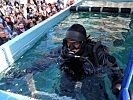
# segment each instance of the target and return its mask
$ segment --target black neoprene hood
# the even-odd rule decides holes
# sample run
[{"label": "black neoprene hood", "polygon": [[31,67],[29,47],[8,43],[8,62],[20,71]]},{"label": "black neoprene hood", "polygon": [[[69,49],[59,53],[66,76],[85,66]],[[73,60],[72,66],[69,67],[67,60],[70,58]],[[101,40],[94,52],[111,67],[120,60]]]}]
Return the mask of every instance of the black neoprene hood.
[{"label": "black neoprene hood", "polygon": [[84,41],[85,39],[85,38],[81,33],[74,31],[67,31],[66,34],[66,38],[64,39],[70,39],[78,41]]},{"label": "black neoprene hood", "polygon": [[65,39],[70,39],[78,41],[85,41],[86,39],[86,31],[84,27],[82,25],[78,24],[74,24],[66,31],[66,35]]}]

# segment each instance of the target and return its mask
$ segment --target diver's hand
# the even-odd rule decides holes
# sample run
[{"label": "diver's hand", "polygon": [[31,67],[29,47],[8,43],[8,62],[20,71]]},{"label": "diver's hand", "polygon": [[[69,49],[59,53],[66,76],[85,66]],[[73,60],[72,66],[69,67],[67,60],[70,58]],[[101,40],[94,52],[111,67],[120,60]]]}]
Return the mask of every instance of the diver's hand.
[{"label": "diver's hand", "polygon": [[[114,95],[118,98],[120,93],[121,88],[121,84],[117,84],[113,87],[112,91]],[[128,90],[130,97],[131,100],[133,100],[133,91],[132,90]]]},{"label": "diver's hand", "polygon": [[61,57],[63,58],[67,58],[68,53],[68,49],[65,47],[64,46],[61,50]]},{"label": "diver's hand", "polygon": [[133,90],[129,90],[130,99],[133,100]]},{"label": "diver's hand", "polygon": [[113,86],[112,91],[114,95],[118,98],[119,96],[120,91],[121,87],[121,84],[117,83],[119,84],[115,84],[117,85]]}]

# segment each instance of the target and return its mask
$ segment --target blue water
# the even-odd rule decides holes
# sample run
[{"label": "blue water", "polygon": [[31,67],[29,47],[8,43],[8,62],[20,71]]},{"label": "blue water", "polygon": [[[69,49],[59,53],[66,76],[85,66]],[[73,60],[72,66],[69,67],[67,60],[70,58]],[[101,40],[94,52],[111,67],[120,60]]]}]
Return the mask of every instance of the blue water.
[{"label": "blue water", "polygon": [[[32,78],[26,75],[23,75],[18,78],[13,78],[13,73],[15,72],[24,71],[26,68],[33,67],[35,63],[48,62],[45,58],[45,56],[49,50],[51,50],[56,47],[61,46],[62,40],[65,36],[65,32],[68,28],[70,26],[75,23],[83,24],[87,31],[87,33],[93,41],[99,40],[110,49],[110,53],[115,56],[120,67],[122,67],[124,70],[127,65],[128,60],[130,52],[130,50],[133,44],[133,20],[133,16],[128,14],[119,14],[101,13],[97,13],[82,12],[78,13],[73,13],[69,16],[66,19],[55,26],[43,37],[29,50],[17,61],[15,62],[13,66],[11,66],[11,70],[10,73],[6,74],[2,81],[1,79],[0,89],[1,89],[13,92],[31,96],[28,85],[27,84],[26,79],[30,79]],[[41,96],[37,98],[42,98],[45,100],[50,98],[50,95],[54,94],[56,90],[56,86],[57,88],[59,84],[60,72],[60,71],[57,67],[57,65],[54,61],[49,67],[44,70],[37,72],[33,75],[33,79],[34,81],[36,90],[41,91],[48,93],[48,96]],[[22,73],[17,73],[17,75],[18,75]],[[131,87],[132,89],[132,84]]]}]

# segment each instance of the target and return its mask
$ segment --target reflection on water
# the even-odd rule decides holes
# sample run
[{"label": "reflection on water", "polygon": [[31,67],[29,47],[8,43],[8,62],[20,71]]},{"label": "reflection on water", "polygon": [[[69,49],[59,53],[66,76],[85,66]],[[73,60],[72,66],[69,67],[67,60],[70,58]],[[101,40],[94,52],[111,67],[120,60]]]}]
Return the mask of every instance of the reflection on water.
[{"label": "reflection on water", "polygon": [[[54,27],[43,37],[35,44],[35,46],[22,56],[19,60],[14,63],[14,66],[12,66],[12,70],[8,73],[5,76],[1,81],[0,86],[1,89],[13,92],[31,96],[34,95],[35,91],[42,91],[37,93],[39,94],[46,95],[52,95],[56,96],[58,95],[54,94],[56,91],[56,87],[58,87],[59,83],[58,83],[60,76],[60,72],[58,69],[56,64],[54,63],[50,66],[44,70],[37,72],[31,76],[31,74],[27,76],[25,73],[25,69],[34,66],[34,62],[41,62],[46,58],[43,58],[47,53],[50,50],[61,45],[62,40],[68,27],[75,23],[78,23],[84,25],[87,31],[87,34],[91,36],[89,37],[95,41],[99,40],[108,47],[109,47],[110,51],[117,59],[118,64],[122,67],[125,68],[127,64],[131,47],[133,43],[132,41],[133,39],[133,18],[131,15],[125,14],[120,14],[100,13],[95,13],[81,12],[79,13],[73,13],[63,21]],[[14,77],[13,73],[15,72],[19,72],[15,75],[21,77]],[[33,80],[29,81],[32,77]],[[18,70],[22,70],[21,72]],[[33,92],[33,94],[30,93]]]}]

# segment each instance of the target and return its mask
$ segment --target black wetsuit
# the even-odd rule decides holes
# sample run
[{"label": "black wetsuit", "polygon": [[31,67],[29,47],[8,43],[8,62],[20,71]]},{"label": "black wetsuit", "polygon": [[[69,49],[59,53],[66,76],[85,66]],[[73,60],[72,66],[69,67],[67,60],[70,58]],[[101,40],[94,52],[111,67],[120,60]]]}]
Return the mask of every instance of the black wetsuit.
[{"label": "black wetsuit", "polygon": [[[80,55],[81,57],[76,58],[72,57],[67,57],[63,52],[62,57],[64,58],[64,62],[60,65],[60,68],[62,72],[60,86],[60,93],[59,93],[61,96],[65,95],[70,97],[75,98],[78,100],[113,100],[117,98],[113,95],[112,90],[113,86],[117,83],[121,83],[122,82],[123,74],[121,70],[117,65],[115,61],[115,58],[108,53],[106,47],[97,42],[98,43],[90,41],[89,41],[85,48],[78,56]],[[79,89],[75,88],[76,84],[76,82],[80,82],[82,85]],[[66,51],[64,50],[65,46],[61,49],[63,50],[62,52]]]}]

